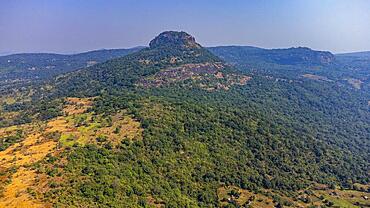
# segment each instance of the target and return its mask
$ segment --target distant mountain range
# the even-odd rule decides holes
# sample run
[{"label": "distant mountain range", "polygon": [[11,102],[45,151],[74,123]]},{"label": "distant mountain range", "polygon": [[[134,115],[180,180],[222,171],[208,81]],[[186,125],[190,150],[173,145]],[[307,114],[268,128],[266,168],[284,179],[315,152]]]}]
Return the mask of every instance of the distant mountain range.
[{"label": "distant mountain range", "polygon": [[[282,78],[296,78],[307,74],[315,76],[305,76],[308,77],[324,77],[325,80],[334,80],[345,85],[351,86],[357,89],[370,89],[370,52],[362,52],[339,54],[333,54],[329,52],[319,51],[315,51],[305,47],[290,48],[284,49],[266,49],[248,46],[219,46],[206,48],[228,63],[235,66],[240,70],[251,73],[255,72],[279,76]],[[0,56],[0,83],[5,86],[16,84],[28,83],[29,81],[42,80],[82,68],[92,66],[96,64],[127,55],[146,48],[147,47],[137,47],[129,49],[119,49],[99,50],[76,54],[68,55],[44,53],[34,53],[16,54],[4,56]],[[160,42],[151,42],[152,46]]]},{"label": "distant mountain range", "polygon": [[315,51],[309,48],[303,47],[283,49],[265,49],[247,46],[222,46],[218,47],[213,47],[208,49],[226,60],[228,60],[239,64],[243,62],[248,63],[248,62],[253,63],[260,62],[273,64],[288,65],[299,65],[310,66],[325,65],[334,62],[335,57],[332,53],[328,52],[319,51]]},{"label": "distant mountain range", "polygon": [[82,53],[68,55],[48,53],[26,53],[0,56],[0,81],[9,80],[19,80],[40,79],[49,78],[49,77],[86,67],[115,58],[121,57],[128,54],[142,49],[144,47],[134,47],[136,48],[124,49],[107,49],[86,52]]},{"label": "distant mountain range", "polygon": [[366,58],[370,58],[370,51],[363,51],[365,52],[360,52],[344,53],[336,54],[336,56],[343,56],[341,57],[345,56],[356,57]]}]

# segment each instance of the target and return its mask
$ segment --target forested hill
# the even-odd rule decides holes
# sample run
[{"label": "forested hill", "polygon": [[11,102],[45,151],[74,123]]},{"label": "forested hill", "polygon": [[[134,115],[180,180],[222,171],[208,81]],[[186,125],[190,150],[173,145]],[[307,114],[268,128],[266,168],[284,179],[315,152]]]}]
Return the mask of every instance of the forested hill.
[{"label": "forested hill", "polygon": [[223,88],[228,88],[235,84],[243,85],[250,78],[242,75],[234,68],[224,63],[223,61],[195,42],[193,37],[183,32],[178,33],[170,32],[164,32],[150,42],[150,47],[120,58],[115,59],[67,74],[56,78],[54,83],[56,91],[63,93],[78,95],[96,95],[102,90],[109,91],[140,88],[157,88],[176,85],[188,88],[196,87],[212,91]]},{"label": "forested hill", "polygon": [[[339,85],[335,82],[302,77],[280,78],[285,73],[266,74],[275,70],[272,66],[285,66],[288,58],[280,62],[276,55],[268,59],[276,64],[263,66],[264,71],[258,70],[250,71],[242,64],[229,64],[203,47],[190,35],[184,32],[167,31],[160,34],[151,41],[149,47],[122,57],[110,60],[55,77],[44,83],[37,83],[27,88],[15,89],[13,94],[2,95],[0,113],[0,177],[0,208],[20,204],[37,207],[231,207],[344,207],[370,206],[369,202],[364,197],[369,197],[370,137],[370,113],[368,103],[362,91]],[[305,57],[313,62],[312,66],[331,66],[332,55],[324,52],[318,56],[313,54]],[[295,66],[304,65],[303,59],[293,58]],[[306,53],[308,49],[299,48],[298,53]],[[247,48],[252,51],[261,49]]]},{"label": "forested hill", "polygon": [[305,80],[309,79],[324,82],[335,82],[341,86],[346,86],[356,90],[361,90],[366,91],[370,96],[370,57],[368,52],[364,52],[335,55],[329,52],[321,51],[317,51],[303,47],[283,49],[265,49],[247,46],[221,46],[208,48],[211,52],[218,56],[227,62],[234,65],[244,72],[262,74],[268,76],[272,76],[279,79],[298,79]]},{"label": "forested hill", "polygon": [[336,54],[336,56],[347,57],[353,57],[366,58],[370,58],[370,51],[362,51],[364,52],[360,52],[344,53]]},{"label": "forested hill", "polygon": [[16,54],[4,56],[0,56],[0,82],[9,81],[7,82],[18,81],[26,81],[38,79],[45,79],[60,74],[68,72],[89,66],[115,58],[121,57],[133,52],[138,51],[144,47],[136,47],[129,49],[119,49],[99,50],[69,55],[46,53],[32,53]]},{"label": "forested hill", "polygon": [[266,49],[248,46],[222,46],[218,47],[213,47],[207,48],[211,51],[222,58],[231,62],[232,63],[254,63],[269,64],[290,65],[313,66],[327,65],[333,63],[335,59],[334,55],[332,53],[324,51],[315,51],[309,48],[303,47],[292,48],[282,49]]},{"label": "forested hill", "polygon": [[[281,78],[298,78],[302,77],[321,80],[331,80],[356,89],[362,89],[370,91],[370,59],[369,52],[363,52],[340,54],[333,55],[329,52],[321,51],[315,51],[308,48],[302,47],[282,49],[266,49],[248,46],[221,46],[217,47],[211,47],[207,49],[228,63],[234,65],[241,70],[248,72],[269,75],[277,75]],[[83,53],[68,55],[57,54],[33,53],[17,54],[5,56],[0,56],[0,83],[3,87],[15,83],[19,86],[37,80],[44,80],[62,74],[90,66],[129,54],[145,48],[146,47],[136,47],[131,49],[120,49],[100,50]]]}]

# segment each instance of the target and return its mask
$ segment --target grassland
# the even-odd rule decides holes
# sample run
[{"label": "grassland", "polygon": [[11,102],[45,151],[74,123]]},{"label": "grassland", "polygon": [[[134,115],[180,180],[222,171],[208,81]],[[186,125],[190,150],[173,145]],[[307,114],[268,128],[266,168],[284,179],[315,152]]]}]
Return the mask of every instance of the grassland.
[{"label": "grassland", "polygon": [[49,168],[46,166],[41,168],[42,162],[47,158],[58,156],[60,152],[64,151],[66,147],[70,147],[74,145],[84,145],[90,143],[101,145],[114,145],[120,142],[122,138],[135,139],[141,139],[142,130],[139,123],[130,116],[122,112],[112,116],[94,115],[88,111],[93,102],[93,98],[67,98],[63,110],[65,115],[43,122],[35,122],[31,124],[14,126],[4,128],[0,128],[0,136],[5,137],[13,135],[21,131],[24,137],[8,147],[4,151],[0,151],[0,189],[1,193],[0,198],[0,208],[25,207],[50,207],[51,204],[44,202],[42,198],[42,194],[49,190],[51,182],[46,174],[38,170]]}]

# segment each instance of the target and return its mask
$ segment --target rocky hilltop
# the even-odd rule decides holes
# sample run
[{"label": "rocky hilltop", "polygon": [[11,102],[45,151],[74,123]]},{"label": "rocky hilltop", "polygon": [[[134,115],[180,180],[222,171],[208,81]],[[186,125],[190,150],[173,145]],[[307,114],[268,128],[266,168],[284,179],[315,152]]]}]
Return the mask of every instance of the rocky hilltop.
[{"label": "rocky hilltop", "polygon": [[185,32],[181,31],[182,32],[172,31],[166,31],[161,33],[149,43],[150,48],[164,47],[171,46],[179,47],[192,48],[201,48],[201,45],[196,42],[194,37]]}]

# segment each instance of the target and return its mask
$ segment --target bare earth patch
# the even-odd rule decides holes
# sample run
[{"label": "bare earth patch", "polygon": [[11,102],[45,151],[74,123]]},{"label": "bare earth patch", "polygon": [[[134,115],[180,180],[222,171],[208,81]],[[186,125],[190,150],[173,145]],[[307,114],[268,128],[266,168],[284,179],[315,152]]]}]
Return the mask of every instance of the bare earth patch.
[{"label": "bare earth patch", "polygon": [[324,81],[331,82],[334,80],[331,80],[326,77],[312,74],[305,74],[303,75],[302,76],[302,77],[310,79],[320,81]]},{"label": "bare earth patch", "polygon": [[361,80],[352,78],[347,78],[349,79],[346,79],[349,84],[356,89],[361,89],[361,86],[363,83]]}]

